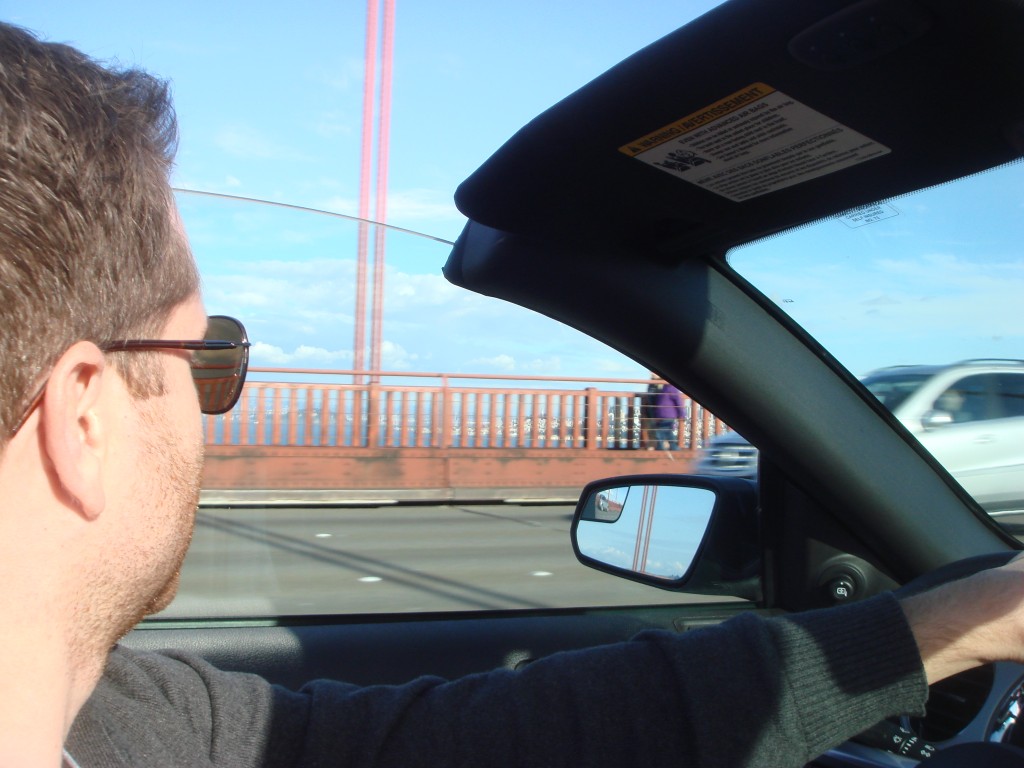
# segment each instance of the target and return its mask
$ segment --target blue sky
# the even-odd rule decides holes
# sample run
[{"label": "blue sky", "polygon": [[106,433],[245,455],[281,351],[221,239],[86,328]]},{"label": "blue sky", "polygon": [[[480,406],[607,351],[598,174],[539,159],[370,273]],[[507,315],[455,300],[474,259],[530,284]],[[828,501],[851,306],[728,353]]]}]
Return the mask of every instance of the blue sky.
[{"label": "blue sky", "polygon": [[[172,7],[119,0],[6,0],[2,17],[100,58],[143,67],[172,81],[182,136],[174,185],[184,189],[235,195],[348,214],[357,213],[362,112],[365,6],[362,2],[246,3],[179,2]],[[387,222],[453,241],[464,223],[451,201],[457,185],[525,122],[632,52],[706,11],[714,2],[652,0],[637,11],[609,1],[488,3],[477,0],[397,0]],[[1003,181],[999,194],[941,192],[928,203],[950,230],[928,223],[918,203],[899,202],[899,216],[844,239],[850,250],[836,248],[840,222],[799,234],[796,249],[789,239],[771,241],[752,259],[741,253],[743,272],[838,353],[855,374],[894,363],[937,362],[976,356],[1023,357],[1017,297],[1024,294],[1020,254],[1021,187],[1019,172]],[[335,218],[182,194],[179,203],[201,268],[209,311],[238,314],[254,339],[253,364],[342,369],[352,365],[355,226]],[[454,288],[440,276],[448,246],[392,232],[388,235],[383,362],[385,370],[530,375],[645,378],[645,369],[583,335],[522,309]],[[986,242],[969,242],[952,225],[983,224]],[[870,252],[873,269],[840,276],[843,263],[862,265]]]},{"label": "blue sky", "polygon": [[[174,186],[356,214],[358,205],[366,5],[361,2],[144,3],[119,1],[7,0],[2,16],[49,39],[71,43],[97,58],[142,67],[172,81],[182,134]],[[387,221],[453,241],[465,221],[452,204],[453,189],[508,137],[532,117],[634,51],[714,5],[708,1],[647,3],[642,13],[626,12],[620,2],[564,3],[397,0]],[[332,219],[187,196],[178,199],[204,275],[209,310],[238,313],[255,339],[254,364],[348,368],[352,358],[354,226]],[[388,234],[383,361],[385,369],[567,376],[645,376],[643,368],[579,334],[531,313],[453,288],[439,274],[448,246]]]},{"label": "blue sky", "polygon": [[1024,164],[1019,162],[884,204],[891,217],[870,225],[852,228],[842,219],[829,220],[735,251],[730,262],[818,339],[857,376],[879,367],[906,364],[940,364],[979,358],[1024,359],[1024,313],[1020,307],[1024,289],[1024,258],[1020,246],[1024,222]]}]

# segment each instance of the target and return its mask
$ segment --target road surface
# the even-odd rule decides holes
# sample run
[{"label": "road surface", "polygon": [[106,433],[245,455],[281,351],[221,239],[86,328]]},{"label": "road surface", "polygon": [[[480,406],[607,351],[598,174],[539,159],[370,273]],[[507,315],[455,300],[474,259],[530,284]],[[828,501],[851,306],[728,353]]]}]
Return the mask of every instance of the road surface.
[{"label": "road surface", "polygon": [[222,617],[523,609],[680,602],[680,596],[597,572],[579,564],[572,554],[569,536],[572,507],[557,505],[452,505],[404,505],[375,507],[239,508],[204,507],[199,510],[194,541],[184,564],[179,595],[161,618]]}]

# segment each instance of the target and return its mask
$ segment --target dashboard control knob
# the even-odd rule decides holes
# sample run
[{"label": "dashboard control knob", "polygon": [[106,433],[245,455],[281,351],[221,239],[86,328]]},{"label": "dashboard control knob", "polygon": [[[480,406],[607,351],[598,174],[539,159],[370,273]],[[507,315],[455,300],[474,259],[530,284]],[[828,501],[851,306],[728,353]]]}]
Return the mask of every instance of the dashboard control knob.
[{"label": "dashboard control knob", "polygon": [[826,586],[829,598],[834,602],[839,603],[850,601],[856,597],[856,582],[852,577],[845,575],[840,575],[830,580]]}]

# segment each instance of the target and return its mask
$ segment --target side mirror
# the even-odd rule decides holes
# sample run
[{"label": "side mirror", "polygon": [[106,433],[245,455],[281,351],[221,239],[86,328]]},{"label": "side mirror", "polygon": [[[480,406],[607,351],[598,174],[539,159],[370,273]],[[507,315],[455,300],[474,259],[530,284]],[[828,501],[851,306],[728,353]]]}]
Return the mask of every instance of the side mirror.
[{"label": "side mirror", "polygon": [[954,422],[953,414],[947,411],[939,410],[928,410],[922,417],[921,421],[922,425],[925,430],[931,430],[950,425]]},{"label": "side mirror", "polygon": [[637,475],[591,482],[582,492],[570,533],[577,558],[584,564],[615,575],[665,589],[760,599],[760,546],[755,483],[743,479],[664,475]]}]

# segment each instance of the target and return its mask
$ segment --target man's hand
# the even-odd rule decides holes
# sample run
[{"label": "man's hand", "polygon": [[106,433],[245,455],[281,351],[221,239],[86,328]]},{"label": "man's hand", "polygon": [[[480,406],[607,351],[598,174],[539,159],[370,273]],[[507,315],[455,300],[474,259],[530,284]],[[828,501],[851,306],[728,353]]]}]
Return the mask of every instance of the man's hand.
[{"label": "man's hand", "polygon": [[1005,566],[984,571],[905,599],[901,603],[917,642],[929,684],[964,670],[997,660],[1024,662],[1024,555],[1019,555]]}]

